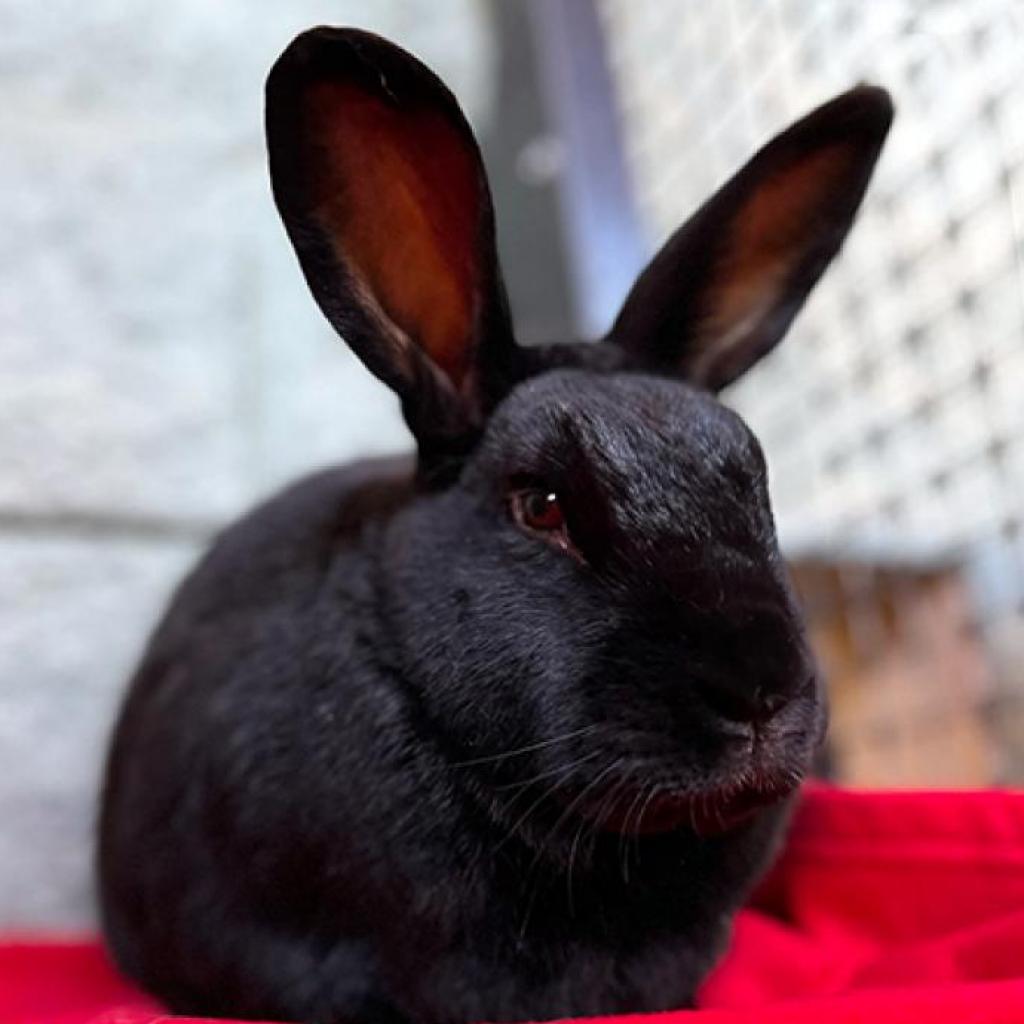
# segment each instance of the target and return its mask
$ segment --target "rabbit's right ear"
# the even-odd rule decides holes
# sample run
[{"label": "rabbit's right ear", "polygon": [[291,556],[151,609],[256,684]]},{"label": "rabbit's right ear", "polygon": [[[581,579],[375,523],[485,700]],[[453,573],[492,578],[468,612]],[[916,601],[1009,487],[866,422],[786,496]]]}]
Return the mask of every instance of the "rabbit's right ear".
[{"label": "rabbit's right ear", "polygon": [[400,396],[408,423],[420,441],[455,436],[477,426],[502,393],[504,378],[513,375],[517,356],[496,255],[491,199],[477,143],[453,95],[429,69],[404,50],[368,32],[320,27],[299,35],[276,62],[266,84],[266,130],[273,195],[312,293],[330,322],[370,369]]}]

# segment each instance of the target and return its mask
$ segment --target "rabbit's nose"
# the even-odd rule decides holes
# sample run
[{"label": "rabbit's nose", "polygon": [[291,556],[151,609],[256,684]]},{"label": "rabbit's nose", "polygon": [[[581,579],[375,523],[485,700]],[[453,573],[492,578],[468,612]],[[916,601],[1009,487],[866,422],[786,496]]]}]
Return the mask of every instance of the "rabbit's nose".
[{"label": "rabbit's nose", "polygon": [[701,694],[705,702],[714,712],[731,721],[756,724],[767,721],[780,711],[790,700],[789,688],[781,689],[776,686],[754,683],[749,678],[724,680],[720,679],[702,685]]}]

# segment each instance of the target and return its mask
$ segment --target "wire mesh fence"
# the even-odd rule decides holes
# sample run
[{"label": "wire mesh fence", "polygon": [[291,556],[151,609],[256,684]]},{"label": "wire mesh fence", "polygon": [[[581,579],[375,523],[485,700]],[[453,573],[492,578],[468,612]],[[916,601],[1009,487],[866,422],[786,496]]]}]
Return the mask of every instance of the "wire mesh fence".
[{"label": "wire mesh fence", "polygon": [[833,687],[835,771],[845,781],[962,784],[1024,779],[1024,6],[992,0],[819,0],[727,0],[717,3],[600,0],[638,203],[656,244],[768,137],[811,107],[860,80],[884,84],[896,98],[898,118],[859,223],[838,262],[798,320],[791,339],[731,391],[729,398],[761,437],[768,455],[779,529],[807,603],[818,648]]}]

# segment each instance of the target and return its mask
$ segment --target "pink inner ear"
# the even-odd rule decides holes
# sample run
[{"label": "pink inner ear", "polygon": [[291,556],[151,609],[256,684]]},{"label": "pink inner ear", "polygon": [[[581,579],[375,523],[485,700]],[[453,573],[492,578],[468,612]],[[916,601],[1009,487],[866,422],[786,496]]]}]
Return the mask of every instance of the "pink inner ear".
[{"label": "pink inner ear", "polygon": [[478,158],[470,142],[442,113],[429,109],[393,106],[349,84],[322,82],[310,88],[304,113],[305,161],[312,197],[312,214],[329,237],[338,258],[392,321],[460,388],[470,367],[480,284],[476,256],[480,234],[481,186]]},{"label": "pink inner ear", "polygon": [[702,330],[702,341],[707,348],[703,358],[696,356],[691,370],[699,376],[703,363],[709,363],[724,355],[732,346],[742,344],[759,322],[775,307],[792,273],[821,240],[830,220],[836,219],[829,205],[835,196],[842,195],[842,179],[856,163],[856,152],[850,145],[842,141],[813,152],[761,182],[737,212],[715,276],[718,281],[711,294]]},{"label": "pink inner ear", "polygon": [[746,273],[757,273],[761,263],[773,264],[781,259],[798,259],[821,235],[823,222],[835,218],[828,206],[833,198],[842,194],[842,180],[858,162],[857,150],[846,142],[838,142],[812,152],[761,182],[736,215],[730,247],[747,266]]}]

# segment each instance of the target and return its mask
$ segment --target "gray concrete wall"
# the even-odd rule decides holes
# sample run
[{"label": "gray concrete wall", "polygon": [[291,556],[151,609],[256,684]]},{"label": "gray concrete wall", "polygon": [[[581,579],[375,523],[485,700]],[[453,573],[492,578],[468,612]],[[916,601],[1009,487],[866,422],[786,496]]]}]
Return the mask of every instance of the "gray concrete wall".
[{"label": "gray concrete wall", "polygon": [[0,927],[84,926],[93,920],[88,871],[95,788],[106,735],[124,678],[169,590],[215,526],[300,471],[360,454],[408,447],[393,398],[369,376],[323,322],[305,288],[268,195],[261,132],[263,78],[272,60],[296,32],[315,23],[358,24],[396,38],[442,72],[477,121],[489,110],[490,39],[484,13],[473,0],[445,0],[442,17],[432,0],[289,0],[182,0],[163,6],[136,0],[47,1],[0,0],[0,515]]}]

